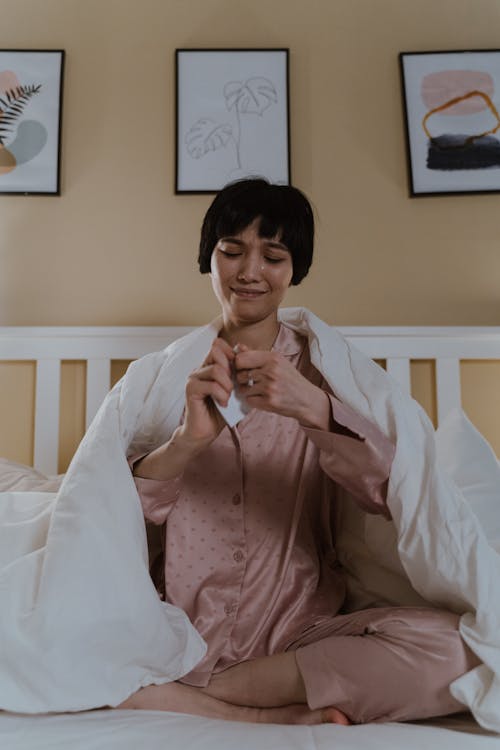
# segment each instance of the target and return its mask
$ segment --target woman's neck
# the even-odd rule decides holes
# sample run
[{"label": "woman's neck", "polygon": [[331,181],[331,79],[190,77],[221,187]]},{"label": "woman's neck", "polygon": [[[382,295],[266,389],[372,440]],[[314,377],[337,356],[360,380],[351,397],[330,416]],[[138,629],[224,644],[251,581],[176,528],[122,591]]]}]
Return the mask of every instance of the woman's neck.
[{"label": "woman's neck", "polygon": [[219,335],[233,347],[237,344],[243,344],[254,350],[271,350],[279,330],[279,322],[277,317],[271,320],[267,319],[253,323],[248,324],[225,320],[223,326]]}]

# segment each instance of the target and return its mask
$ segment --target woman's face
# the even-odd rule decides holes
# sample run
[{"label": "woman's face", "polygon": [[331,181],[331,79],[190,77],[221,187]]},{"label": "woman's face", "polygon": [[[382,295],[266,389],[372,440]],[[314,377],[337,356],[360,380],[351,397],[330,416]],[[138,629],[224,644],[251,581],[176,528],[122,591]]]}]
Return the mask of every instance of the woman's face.
[{"label": "woman's face", "polygon": [[224,319],[240,324],[262,321],[270,316],[276,317],[276,312],[290,284],[293,274],[292,257],[290,252],[277,238],[273,239],[259,237],[258,230],[260,220],[258,218],[237,235],[219,238],[211,257],[211,278],[214,291],[222,307]]}]

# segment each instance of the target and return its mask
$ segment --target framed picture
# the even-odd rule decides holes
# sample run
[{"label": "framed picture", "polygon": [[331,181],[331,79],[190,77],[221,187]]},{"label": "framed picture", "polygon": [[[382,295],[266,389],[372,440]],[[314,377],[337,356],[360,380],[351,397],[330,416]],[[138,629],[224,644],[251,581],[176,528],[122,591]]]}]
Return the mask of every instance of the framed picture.
[{"label": "framed picture", "polygon": [[176,49],[176,160],[175,193],[214,193],[230,182],[250,176],[262,176],[274,183],[290,184],[289,101],[289,49]]},{"label": "framed picture", "polygon": [[64,50],[0,50],[0,193],[30,195],[60,195],[60,157],[63,71],[64,67]]},{"label": "framed picture", "polygon": [[441,52],[404,52],[399,54],[406,122],[410,193],[414,196],[500,192],[500,50],[474,50]]}]

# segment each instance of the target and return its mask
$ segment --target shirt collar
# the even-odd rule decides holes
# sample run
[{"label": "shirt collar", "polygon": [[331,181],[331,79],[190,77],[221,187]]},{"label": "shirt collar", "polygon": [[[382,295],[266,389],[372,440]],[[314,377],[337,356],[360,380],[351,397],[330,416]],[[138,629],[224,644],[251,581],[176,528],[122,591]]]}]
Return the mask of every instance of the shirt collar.
[{"label": "shirt collar", "polygon": [[280,323],[279,331],[272,347],[272,351],[275,351],[287,357],[295,356],[301,352],[305,346],[306,340],[305,338],[282,323]]}]

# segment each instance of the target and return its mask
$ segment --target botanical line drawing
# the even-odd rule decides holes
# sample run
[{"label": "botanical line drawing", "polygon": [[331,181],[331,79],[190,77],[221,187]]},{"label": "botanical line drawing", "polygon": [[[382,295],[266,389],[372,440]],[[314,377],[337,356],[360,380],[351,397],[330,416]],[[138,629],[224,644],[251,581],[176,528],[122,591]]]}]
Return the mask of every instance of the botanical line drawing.
[{"label": "botanical line drawing", "polygon": [[278,101],[278,97],[275,86],[269,79],[261,77],[252,77],[244,81],[228,81],[223,88],[223,94],[227,110],[234,113],[234,123],[217,123],[206,117],[199,118],[185,135],[185,142],[187,150],[192,158],[199,159],[209,152],[228,147],[230,143],[234,144],[237,167],[241,170],[241,153],[242,135],[245,129],[244,122],[247,115],[257,115],[261,117],[266,110]]},{"label": "botanical line drawing", "polygon": [[[41,91],[42,84],[22,85],[19,84],[0,93],[0,174],[4,174],[15,169],[18,163],[16,156],[15,150],[10,150],[6,148],[6,142],[12,134],[17,135],[17,121],[23,113],[25,108],[33,97]],[[5,71],[4,75],[15,75],[10,72]]]}]

